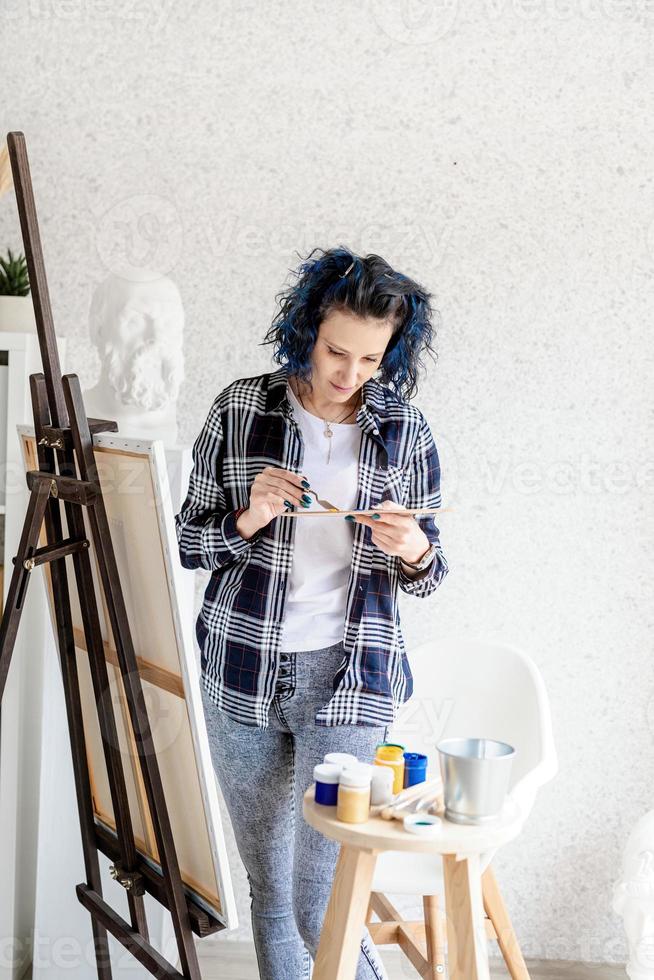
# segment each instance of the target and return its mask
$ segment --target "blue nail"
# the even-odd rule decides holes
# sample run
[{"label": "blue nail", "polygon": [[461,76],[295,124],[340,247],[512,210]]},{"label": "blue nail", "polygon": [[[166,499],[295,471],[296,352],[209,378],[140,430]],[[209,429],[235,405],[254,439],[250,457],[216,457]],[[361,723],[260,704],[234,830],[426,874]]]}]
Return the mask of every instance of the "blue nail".
[{"label": "blue nail", "polygon": [[290,501],[286,500],[284,500],[284,506],[292,510],[293,509],[293,505]]},{"label": "blue nail", "polygon": [[301,500],[302,498],[302,501],[310,504],[312,502],[312,498],[308,495],[307,494],[303,494]]},{"label": "blue nail", "polygon": [[355,519],[353,515],[345,515],[344,519],[347,521],[354,522],[355,522]]},{"label": "blue nail", "polygon": [[308,489],[310,488],[310,483],[304,479],[302,479],[301,484],[303,488]]},{"label": "blue nail", "polygon": [[376,520],[380,519],[381,514],[375,513],[372,516],[373,519]]},{"label": "blue nail", "polygon": [[311,503],[311,501],[307,502],[307,501],[303,499],[302,502],[302,506],[306,508],[310,507]]}]

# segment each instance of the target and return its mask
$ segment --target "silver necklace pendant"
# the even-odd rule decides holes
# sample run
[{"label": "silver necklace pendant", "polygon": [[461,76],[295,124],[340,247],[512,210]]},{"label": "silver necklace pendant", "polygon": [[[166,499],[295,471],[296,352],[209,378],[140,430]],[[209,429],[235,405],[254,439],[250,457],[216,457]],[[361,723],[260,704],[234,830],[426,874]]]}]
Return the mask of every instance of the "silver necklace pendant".
[{"label": "silver necklace pendant", "polygon": [[325,427],[323,431],[323,435],[328,439],[328,450],[326,460],[327,465],[330,463],[333,432],[330,427],[328,420],[323,420]]}]

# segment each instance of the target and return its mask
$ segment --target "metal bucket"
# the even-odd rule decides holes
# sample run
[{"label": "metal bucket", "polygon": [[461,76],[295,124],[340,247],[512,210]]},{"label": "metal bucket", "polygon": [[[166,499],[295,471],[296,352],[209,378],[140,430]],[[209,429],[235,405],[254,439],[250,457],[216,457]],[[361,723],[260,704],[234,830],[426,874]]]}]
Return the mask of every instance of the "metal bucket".
[{"label": "metal bucket", "polygon": [[506,743],[486,738],[447,738],[438,743],[439,760],[444,789],[445,818],[458,824],[481,824],[496,819],[501,813],[508,789],[515,749]]}]

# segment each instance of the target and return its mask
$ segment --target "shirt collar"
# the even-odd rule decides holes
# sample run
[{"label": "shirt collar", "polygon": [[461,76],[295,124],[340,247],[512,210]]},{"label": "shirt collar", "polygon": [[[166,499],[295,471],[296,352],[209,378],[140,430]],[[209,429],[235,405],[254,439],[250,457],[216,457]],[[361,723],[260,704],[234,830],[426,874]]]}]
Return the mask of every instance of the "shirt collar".
[{"label": "shirt collar", "polygon": [[[383,386],[372,377],[362,385],[362,404],[357,415],[357,422],[361,417],[365,420],[362,427],[369,428],[373,431],[378,430],[386,414],[386,403]],[[292,411],[292,407],[287,396],[288,372],[286,367],[282,367],[277,370],[269,373],[265,409],[266,413],[273,413],[280,411],[287,416]]]}]

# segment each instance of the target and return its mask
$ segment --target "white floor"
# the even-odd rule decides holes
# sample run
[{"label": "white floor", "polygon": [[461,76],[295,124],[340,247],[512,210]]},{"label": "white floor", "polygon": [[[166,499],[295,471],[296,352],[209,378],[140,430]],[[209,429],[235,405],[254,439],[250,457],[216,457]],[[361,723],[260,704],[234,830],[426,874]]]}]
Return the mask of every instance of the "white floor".
[{"label": "white floor", "polygon": [[[203,980],[259,980],[254,949],[247,944],[234,942],[215,942],[205,940],[196,942]],[[625,980],[626,974],[623,967],[594,964],[584,964],[552,960],[548,961],[527,961],[531,980]],[[420,976],[400,952],[390,947],[381,952],[388,974],[388,980],[413,980]],[[496,961],[491,964],[491,980],[506,980],[510,975]],[[30,980],[32,970],[28,970],[22,980]]]},{"label": "white floor", "polygon": [[[197,943],[203,980],[259,980],[254,949],[245,943],[204,940]],[[527,963],[531,980],[625,980],[626,974],[623,967],[592,964],[585,965],[558,961],[532,961]],[[387,969],[389,980],[412,980],[419,977],[418,973],[398,950],[389,947],[382,950],[381,954]],[[492,961],[491,980],[505,980],[510,974],[496,961]]]}]

